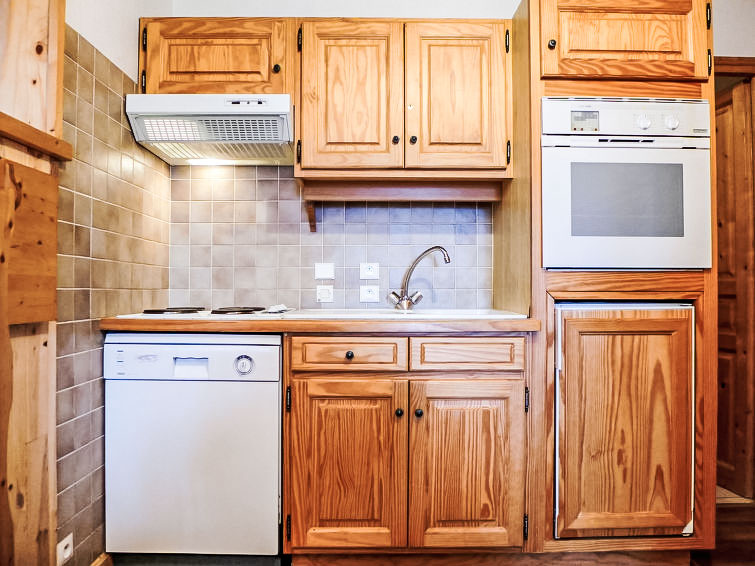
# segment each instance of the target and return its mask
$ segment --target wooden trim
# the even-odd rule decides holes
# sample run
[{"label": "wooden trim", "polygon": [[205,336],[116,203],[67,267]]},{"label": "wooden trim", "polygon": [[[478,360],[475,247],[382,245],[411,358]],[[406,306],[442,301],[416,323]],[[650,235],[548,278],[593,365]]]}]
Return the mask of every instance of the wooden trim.
[{"label": "wooden trim", "polygon": [[742,57],[714,56],[714,63],[715,75],[720,76],[733,76],[731,75],[755,76],[755,57]]},{"label": "wooden trim", "polygon": [[445,170],[431,169],[304,169],[297,162],[294,169],[294,174],[296,178],[319,180],[368,180],[373,181],[377,179],[388,180],[410,180],[410,181],[439,179],[444,181],[459,180],[498,181],[513,177],[510,167],[506,169],[449,169]]},{"label": "wooden trim", "polygon": [[4,137],[20,143],[31,148],[57,159],[67,161],[73,159],[73,149],[70,143],[42,131],[0,111],[0,137]]},{"label": "wooden trim", "polygon": [[302,199],[306,201],[395,201],[454,201],[477,202],[497,202],[501,200],[501,182],[474,182],[458,183],[443,181],[401,181],[387,185],[381,182],[361,181],[339,182],[335,183],[324,181],[308,181],[302,185]]},{"label": "wooden trim", "polygon": [[91,566],[113,566],[113,560],[110,555],[106,553],[101,553],[91,564]]}]

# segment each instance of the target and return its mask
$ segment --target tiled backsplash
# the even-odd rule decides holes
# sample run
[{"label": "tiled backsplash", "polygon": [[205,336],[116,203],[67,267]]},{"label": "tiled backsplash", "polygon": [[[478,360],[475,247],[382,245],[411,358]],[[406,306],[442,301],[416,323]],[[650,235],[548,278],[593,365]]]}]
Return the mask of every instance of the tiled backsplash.
[{"label": "tiled backsplash", "polygon": [[60,167],[58,241],[57,426],[58,538],[74,532],[74,556],[71,564],[88,566],[104,549],[104,385],[102,377],[102,338],[97,320],[104,316],[138,311],[147,306],[166,304],[168,297],[168,249],[170,198],[169,167],[134,143],[123,112],[123,93],[134,92],[136,84],[69,26],[65,38],[64,87],[64,138],[74,146],[74,160]]},{"label": "tiled backsplash", "polygon": [[[431,245],[443,245],[453,260],[446,266],[438,253],[427,258],[416,268],[411,287],[424,293],[423,305],[447,308],[490,308],[492,304],[492,212],[491,204],[459,203],[329,203],[316,205],[317,232],[311,233],[291,167],[172,167],[171,172],[172,197],[170,269],[170,305],[252,306],[280,303],[299,308],[354,308],[387,307],[387,292],[400,287],[402,276],[414,258]],[[359,285],[378,283],[381,303],[359,303]],[[359,280],[359,262],[379,262],[379,281]],[[329,262],[335,263],[335,280],[315,280],[314,263]],[[316,303],[316,284],[334,285],[334,303]]]}]

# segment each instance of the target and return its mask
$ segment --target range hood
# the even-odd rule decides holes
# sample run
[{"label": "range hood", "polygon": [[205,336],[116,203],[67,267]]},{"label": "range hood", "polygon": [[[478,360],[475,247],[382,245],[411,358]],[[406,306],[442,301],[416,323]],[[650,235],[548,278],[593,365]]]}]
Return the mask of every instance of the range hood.
[{"label": "range hood", "polygon": [[136,141],[150,151],[171,165],[231,164],[244,165],[292,165],[293,161],[290,94],[128,94],[126,98],[126,112]]}]

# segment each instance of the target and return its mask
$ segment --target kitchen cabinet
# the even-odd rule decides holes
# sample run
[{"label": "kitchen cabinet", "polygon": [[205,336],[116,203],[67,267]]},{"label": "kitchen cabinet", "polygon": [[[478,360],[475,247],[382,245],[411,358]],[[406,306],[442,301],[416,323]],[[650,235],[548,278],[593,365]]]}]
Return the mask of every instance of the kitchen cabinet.
[{"label": "kitchen cabinet", "polygon": [[576,304],[559,307],[560,333],[556,341],[562,357],[557,378],[557,510],[556,533],[559,538],[600,537],[642,535],[679,535],[691,528],[692,508],[693,348],[692,308],[612,306],[591,307]]},{"label": "kitchen cabinet", "polygon": [[301,147],[300,176],[307,177],[309,169],[445,169],[506,168],[510,104],[510,73],[507,50],[508,21],[404,22],[393,20],[321,20],[302,23],[301,113],[299,130]]},{"label": "kitchen cabinet", "polygon": [[540,40],[541,72],[543,78],[563,77],[570,78],[622,78],[668,80],[707,80],[710,74],[709,65],[710,54],[708,38],[710,4],[703,0],[662,0],[640,3],[630,3],[613,0],[540,0],[541,18]]},{"label": "kitchen cabinet", "polygon": [[293,93],[295,77],[296,27],[294,18],[141,18],[140,74],[144,93]]},{"label": "kitchen cabinet", "polygon": [[[516,359],[511,371],[438,370],[427,368],[408,372],[409,353],[406,344],[411,340],[418,348],[428,337],[291,337],[291,368],[286,410],[290,460],[288,497],[291,550],[298,554],[314,549],[465,548],[521,547],[523,541],[525,453],[524,449],[525,393],[523,354],[524,337],[468,338],[443,337],[458,353],[489,339],[488,345],[499,346],[504,359],[515,347]],[[362,354],[372,357],[373,340],[398,344],[399,368],[384,370],[355,366]],[[332,349],[320,357],[311,349],[309,366],[302,363],[301,350],[329,338]],[[319,357],[330,366],[327,372],[310,364]],[[340,356],[333,355],[340,341]]]}]

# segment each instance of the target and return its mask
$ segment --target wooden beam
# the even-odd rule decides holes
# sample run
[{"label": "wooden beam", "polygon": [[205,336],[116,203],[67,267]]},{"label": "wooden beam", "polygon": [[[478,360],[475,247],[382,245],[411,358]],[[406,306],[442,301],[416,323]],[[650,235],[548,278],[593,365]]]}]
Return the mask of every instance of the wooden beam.
[{"label": "wooden beam", "polygon": [[0,112],[0,136],[14,141],[57,159],[62,160],[71,160],[73,156],[73,148],[68,142],[48,134],[15,118],[4,113]]},{"label": "wooden beam", "polygon": [[501,200],[502,182],[470,182],[424,181],[390,182],[354,181],[330,182],[322,181],[303,182],[302,193],[302,200],[310,201],[426,201],[497,202]]},{"label": "wooden beam", "polygon": [[714,59],[714,67],[715,75],[720,76],[755,76],[755,57],[739,57],[717,56]]}]

